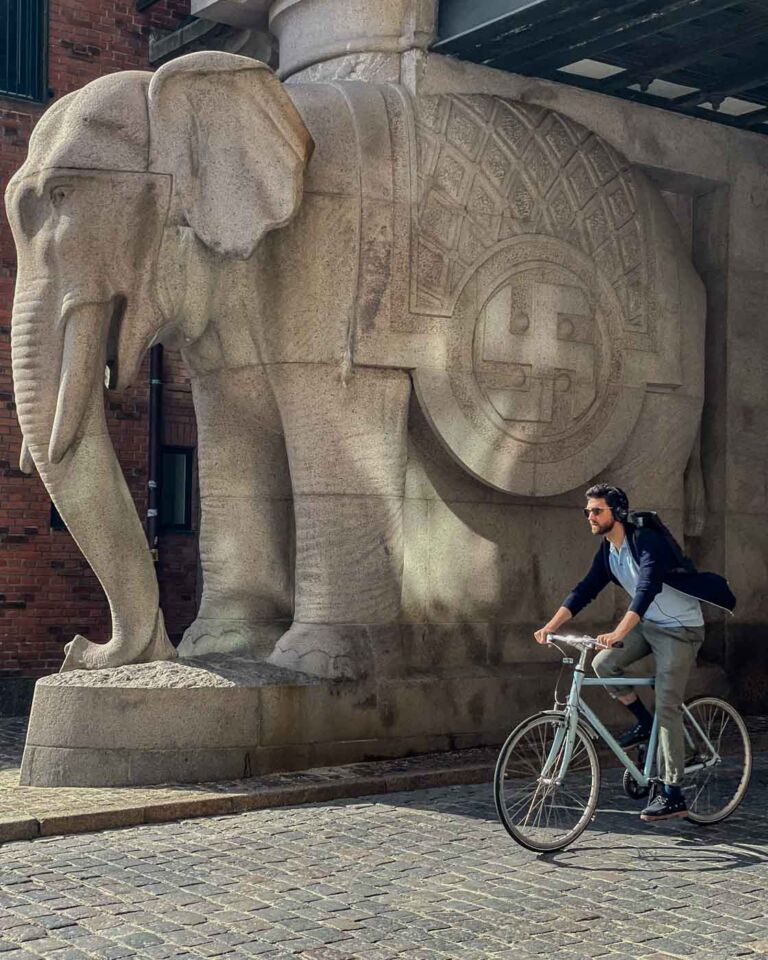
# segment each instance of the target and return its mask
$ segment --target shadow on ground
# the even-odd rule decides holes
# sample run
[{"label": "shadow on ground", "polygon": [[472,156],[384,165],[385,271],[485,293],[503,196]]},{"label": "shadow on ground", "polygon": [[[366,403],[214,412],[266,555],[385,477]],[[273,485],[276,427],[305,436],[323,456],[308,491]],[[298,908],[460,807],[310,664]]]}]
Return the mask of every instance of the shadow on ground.
[{"label": "shadow on ground", "polygon": [[[531,855],[565,870],[604,872],[606,868],[600,854],[615,855],[618,837],[623,847],[628,837],[637,837],[632,858],[625,868],[610,867],[612,873],[646,871],[650,874],[670,873],[685,874],[740,869],[768,862],[768,819],[765,815],[765,803],[768,790],[768,757],[756,758],[749,789],[742,804],[732,816],[719,824],[704,826],[680,819],[651,825],[640,820],[639,814],[646,801],[633,801],[622,791],[620,771],[603,772],[601,799],[594,821],[576,842],[564,850],[549,854]],[[460,786],[372,797],[374,803],[429,810],[451,816],[484,820],[498,825],[499,843],[515,844],[498,820],[494,805],[492,784]],[[339,805],[356,801],[334,801]]]},{"label": "shadow on ground", "polygon": [[19,717],[7,718],[3,717],[0,726],[0,771],[20,767],[28,723],[28,717]]}]

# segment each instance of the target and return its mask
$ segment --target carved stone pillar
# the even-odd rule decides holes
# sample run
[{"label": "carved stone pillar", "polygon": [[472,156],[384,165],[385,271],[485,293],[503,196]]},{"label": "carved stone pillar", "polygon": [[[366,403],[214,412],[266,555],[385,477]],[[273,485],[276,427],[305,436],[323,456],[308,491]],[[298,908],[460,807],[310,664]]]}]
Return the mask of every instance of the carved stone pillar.
[{"label": "carved stone pillar", "polygon": [[242,26],[263,28],[267,13],[270,30],[280,41],[280,74],[284,77],[326,61],[351,55],[370,54],[398,54],[415,49],[426,49],[434,37],[437,17],[437,0],[331,0],[192,0],[192,14],[205,19]]}]

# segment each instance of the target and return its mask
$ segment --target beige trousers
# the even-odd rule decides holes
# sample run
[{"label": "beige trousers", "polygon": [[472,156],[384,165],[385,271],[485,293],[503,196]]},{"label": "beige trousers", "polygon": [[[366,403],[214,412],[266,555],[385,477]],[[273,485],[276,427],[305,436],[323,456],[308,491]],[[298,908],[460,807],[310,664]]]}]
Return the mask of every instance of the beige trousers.
[{"label": "beige trousers", "polygon": [[[681,708],[689,675],[704,637],[704,627],[689,627],[667,628],[645,621],[636,625],[623,641],[623,647],[601,651],[594,659],[592,665],[596,675],[605,678],[623,677],[626,667],[652,652],[656,663],[655,703],[659,721],[659,742],[662,761],[660,775],[665,783],[679,785],[683,779],[685,760],[684,735]],[[632,685],[607,687],[612,697],[634,693]]]}]

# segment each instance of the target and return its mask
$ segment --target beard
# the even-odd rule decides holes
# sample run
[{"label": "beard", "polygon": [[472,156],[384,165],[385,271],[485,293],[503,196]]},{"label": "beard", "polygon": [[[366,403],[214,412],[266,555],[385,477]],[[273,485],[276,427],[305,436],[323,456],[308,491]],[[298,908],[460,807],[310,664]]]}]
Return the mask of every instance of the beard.
[{"label": "beard", "polygon": [[614,518],[609,519],[604,522],[591,523],[590,528],[593,535],[605,535],[612,530],[616,522]]}]

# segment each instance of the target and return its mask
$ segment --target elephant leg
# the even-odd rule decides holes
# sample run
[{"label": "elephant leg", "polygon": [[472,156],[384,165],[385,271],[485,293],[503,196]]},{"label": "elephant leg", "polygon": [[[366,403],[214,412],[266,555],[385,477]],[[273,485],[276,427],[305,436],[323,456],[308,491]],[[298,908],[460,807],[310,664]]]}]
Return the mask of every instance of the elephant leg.
[{"label": "elephant leg", "polygon": [[344,383],[338,366],[315,364],[283,364],[270,369],[283,422],[294,495],[296,539],[294,622],[269,658],[271,663],[328,678],[360,677],[370,673],[397,639],[397,621],[400,609],[403,562],[403,503],[405,478],[407,413],[411,382],[405,372],[361,367]]},{"label": "elephant leg", "polygon": [[200,552],[203,586],[198,617],[185,633],[178,652],[185,657],[213,652],[237,651],[264,657],[290,621],[291,607],[290,557],[292,530],[290,487],[287,461],[278,412],[263,368],[252,366],[192,378],[198,429],[198,453],[201,507]]}]

